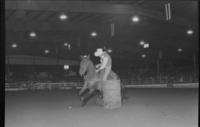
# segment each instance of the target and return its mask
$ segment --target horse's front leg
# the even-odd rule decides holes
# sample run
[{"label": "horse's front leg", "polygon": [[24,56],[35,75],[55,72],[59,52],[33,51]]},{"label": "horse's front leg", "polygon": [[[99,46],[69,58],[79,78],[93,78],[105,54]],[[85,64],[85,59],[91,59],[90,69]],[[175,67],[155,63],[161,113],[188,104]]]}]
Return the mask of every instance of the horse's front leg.
[{"label": "horse's front leg", "polygon": [[85,91],[86,91],[87,87],[87,82],[85,81],[83,86],[79,92],[79,96],[82,96]]}]

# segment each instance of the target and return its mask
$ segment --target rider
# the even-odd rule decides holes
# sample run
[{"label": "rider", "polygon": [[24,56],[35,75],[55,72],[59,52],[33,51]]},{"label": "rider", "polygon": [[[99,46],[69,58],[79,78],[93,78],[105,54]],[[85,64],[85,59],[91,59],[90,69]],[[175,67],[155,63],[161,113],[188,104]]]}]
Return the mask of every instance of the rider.
[{"label": "rider", "polygon": [[94,54],[96,57],[100,57],[100,61],[101,63],[97,65],[96,66],[97,70],[95,71],[98,72],[102,70],[104,72],[103,77],[103,81],[107,80],[107,78],[109,74],[111,71],[112,65],[112,61],[110,56],[105,50],[104,52],[102,48],[98,48]]}]

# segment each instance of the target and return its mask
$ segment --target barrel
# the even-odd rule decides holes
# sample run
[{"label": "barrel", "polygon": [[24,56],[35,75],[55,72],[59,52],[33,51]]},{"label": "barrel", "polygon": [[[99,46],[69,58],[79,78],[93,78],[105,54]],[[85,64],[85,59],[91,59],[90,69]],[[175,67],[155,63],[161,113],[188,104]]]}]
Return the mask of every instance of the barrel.
[{"label": "barrel", "polygon": [[108,81],[103,81],[102,85],[103,95],[103,101],[104,105],[103,103],[105,109],[113,109],[121,107],[121,91],[120,80],[106,80]]}]

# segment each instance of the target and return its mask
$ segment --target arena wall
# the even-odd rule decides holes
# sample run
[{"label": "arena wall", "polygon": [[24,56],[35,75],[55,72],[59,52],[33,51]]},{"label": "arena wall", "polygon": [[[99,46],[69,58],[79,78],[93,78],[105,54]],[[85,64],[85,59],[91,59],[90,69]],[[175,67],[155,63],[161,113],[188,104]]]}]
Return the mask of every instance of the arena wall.
[{"label": "arena wall", "polygon": [[[69,82],[65,83],[34,83],[30,84],[16,83],[5,83],[5,91],[11,91],[28,90],[51,90],[58,89],[62,90],[75,89],[79,89],[81,88],[83,83],[81,82]],[[149,84],[141,85],[143,84],[137,85],[125,85],[125,88],[199,88],[199,83],[178,83],[170,85],[168,84]]]}]

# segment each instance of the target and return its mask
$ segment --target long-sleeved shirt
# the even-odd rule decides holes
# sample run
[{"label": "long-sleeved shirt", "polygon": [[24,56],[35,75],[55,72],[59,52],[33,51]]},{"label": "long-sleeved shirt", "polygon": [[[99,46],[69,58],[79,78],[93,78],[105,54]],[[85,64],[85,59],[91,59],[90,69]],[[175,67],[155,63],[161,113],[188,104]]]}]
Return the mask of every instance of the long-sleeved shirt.
[{"label": "long-sleeved shirt", "polygon": [[106,53],[102,53],[104,54],[99,58],[101,58],[100,62],[101,60],[100,69],[99,67],[100,70],[106,68],[111,68],[112,66],[112,61],[110,55]]}]

